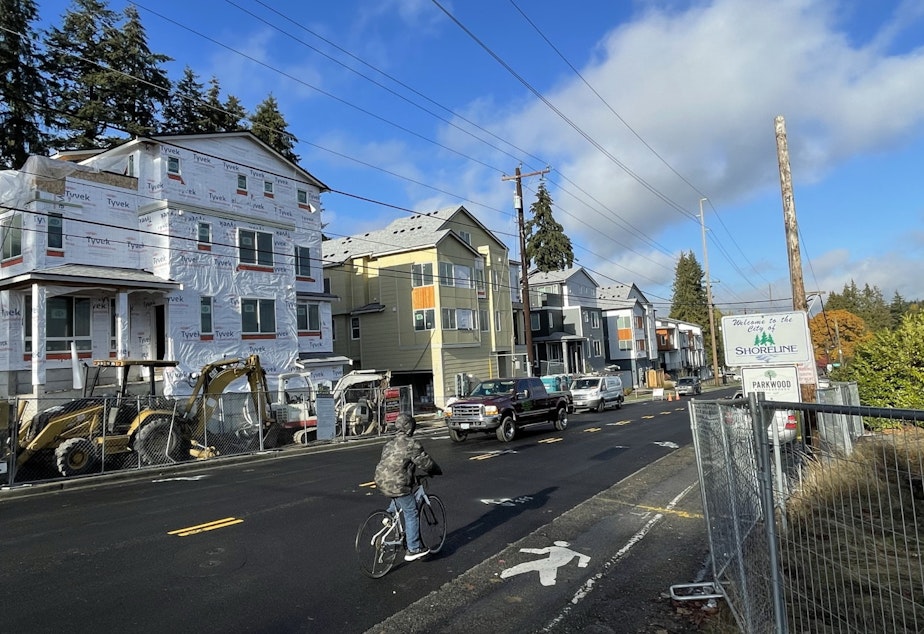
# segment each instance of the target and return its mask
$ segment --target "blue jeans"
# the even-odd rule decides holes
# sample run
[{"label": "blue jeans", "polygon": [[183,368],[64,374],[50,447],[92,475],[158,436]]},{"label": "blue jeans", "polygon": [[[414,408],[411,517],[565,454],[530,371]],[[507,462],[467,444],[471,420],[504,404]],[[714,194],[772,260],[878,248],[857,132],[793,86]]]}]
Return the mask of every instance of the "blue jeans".
[{"label": "blue jeans", "polygon": [[394,510],[396,505],[401,508],[404,515],[405,529],[407,547],[409,551],[419,551],[422,547],[419,532],[419,519],[416,500],[414,494],[412,493],[404,496],[393,498],[388,510]]}]

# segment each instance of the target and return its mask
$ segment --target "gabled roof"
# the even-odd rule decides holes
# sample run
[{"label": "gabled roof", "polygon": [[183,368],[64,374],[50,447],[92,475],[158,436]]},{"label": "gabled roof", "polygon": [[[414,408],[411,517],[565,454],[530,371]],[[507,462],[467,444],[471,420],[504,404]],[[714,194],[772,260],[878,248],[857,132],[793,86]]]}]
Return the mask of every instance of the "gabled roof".
[{"label": "gabled roof", "polygon": [[[295,173],[293,177],[318,187],[323,192],[330,191],[329,187],[297,164],[284,156],[249,131],[244,131],[191,134],[156,135],[146,137],[138,137],[128,140],[123,143],[101,151],[71,151],[58,153],[61,158],[71,160],[85,160],[91,158],[102,157],[110,153],[117,155],[134,146],[146,142],[153,142],[168,145],[175,145],[193,151],[198,151],[188,145],[197,141],[243,138],[259,146],[266,152],[271,154],[280,161],[294,168]],[[245,157],[237,156],[215,156],[218,158],[246,165]],[[87,157],[80,155],[88,153]]]},{"label": "gabled roof", "polygon": [[529,273],[529,281],[530,285],[558,284],[566,282],[579,273],[583,273],[596,287],[598,283],[587,272],[583,267],[579,266],[557,271],[544,272],[536,270]]},{"label": "gabled roof", "polygon": [[462,206],[456,206],[427,213],[404,217],[394,220],[383,229],[337,239],[322,242],[322,257],[326,265],[337,265],[361,256],[380,257],[410,251],[414,251],[434,247],[447,238],[456,240],[477,254],[477,250],[463,241],[454,227],[457,214],[463,213],[503,247],[507,249],[496,237]]},{"label": "gabled roof", "polygon": [[602,300],[620,300],[637,301],[643,304],[649,304],[647,299],[634,283],[629,285],[621,284],[597,288],[597,297]]}]

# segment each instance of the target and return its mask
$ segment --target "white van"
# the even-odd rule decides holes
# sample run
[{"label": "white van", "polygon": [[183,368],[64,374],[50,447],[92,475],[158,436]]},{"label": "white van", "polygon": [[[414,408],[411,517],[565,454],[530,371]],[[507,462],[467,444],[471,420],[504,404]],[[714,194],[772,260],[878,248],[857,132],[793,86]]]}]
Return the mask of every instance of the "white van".
[{"label": "white van", "polygon": [[571,384],[571,389],[575,411],[584,410],[594,410],[601,412],[609,406],[621,407],[624,400],[624,393],[622,379],[618,376],[610,375],[602,376],[584,376],[577,379]]}]

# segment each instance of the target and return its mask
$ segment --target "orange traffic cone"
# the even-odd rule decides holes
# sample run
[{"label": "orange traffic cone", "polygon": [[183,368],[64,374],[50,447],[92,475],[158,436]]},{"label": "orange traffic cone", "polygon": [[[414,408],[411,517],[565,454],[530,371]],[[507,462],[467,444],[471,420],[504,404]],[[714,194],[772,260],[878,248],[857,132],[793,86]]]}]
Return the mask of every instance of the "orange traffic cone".
[{"label": "orange traffic cone", "polygon": [[679,392],[676,392],[676,400],[681,400],[681,396]]}]

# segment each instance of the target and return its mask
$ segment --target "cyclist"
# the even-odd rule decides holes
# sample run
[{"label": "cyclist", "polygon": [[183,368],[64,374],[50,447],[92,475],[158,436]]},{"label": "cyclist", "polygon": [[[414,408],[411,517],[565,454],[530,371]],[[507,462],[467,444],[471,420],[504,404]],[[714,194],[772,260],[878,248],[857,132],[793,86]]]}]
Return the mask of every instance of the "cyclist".
[{"label": "cyclist", "polygon": [[404,557],[405,561],[413,561],[427,555],[430,551],[421,543],[419,531],[419,520],[416,502],[413,492],[417,477],[441,475],[442,471],[417,440],[412,437],[416,428],[416,420],[409,414],[400,412],[395,421],[396,435],[384,445],[380,461],[375,470],[374,480],[378,491],[392,499],[391,510],[396,504],[404,512],[407,547],[407,552]]}]

